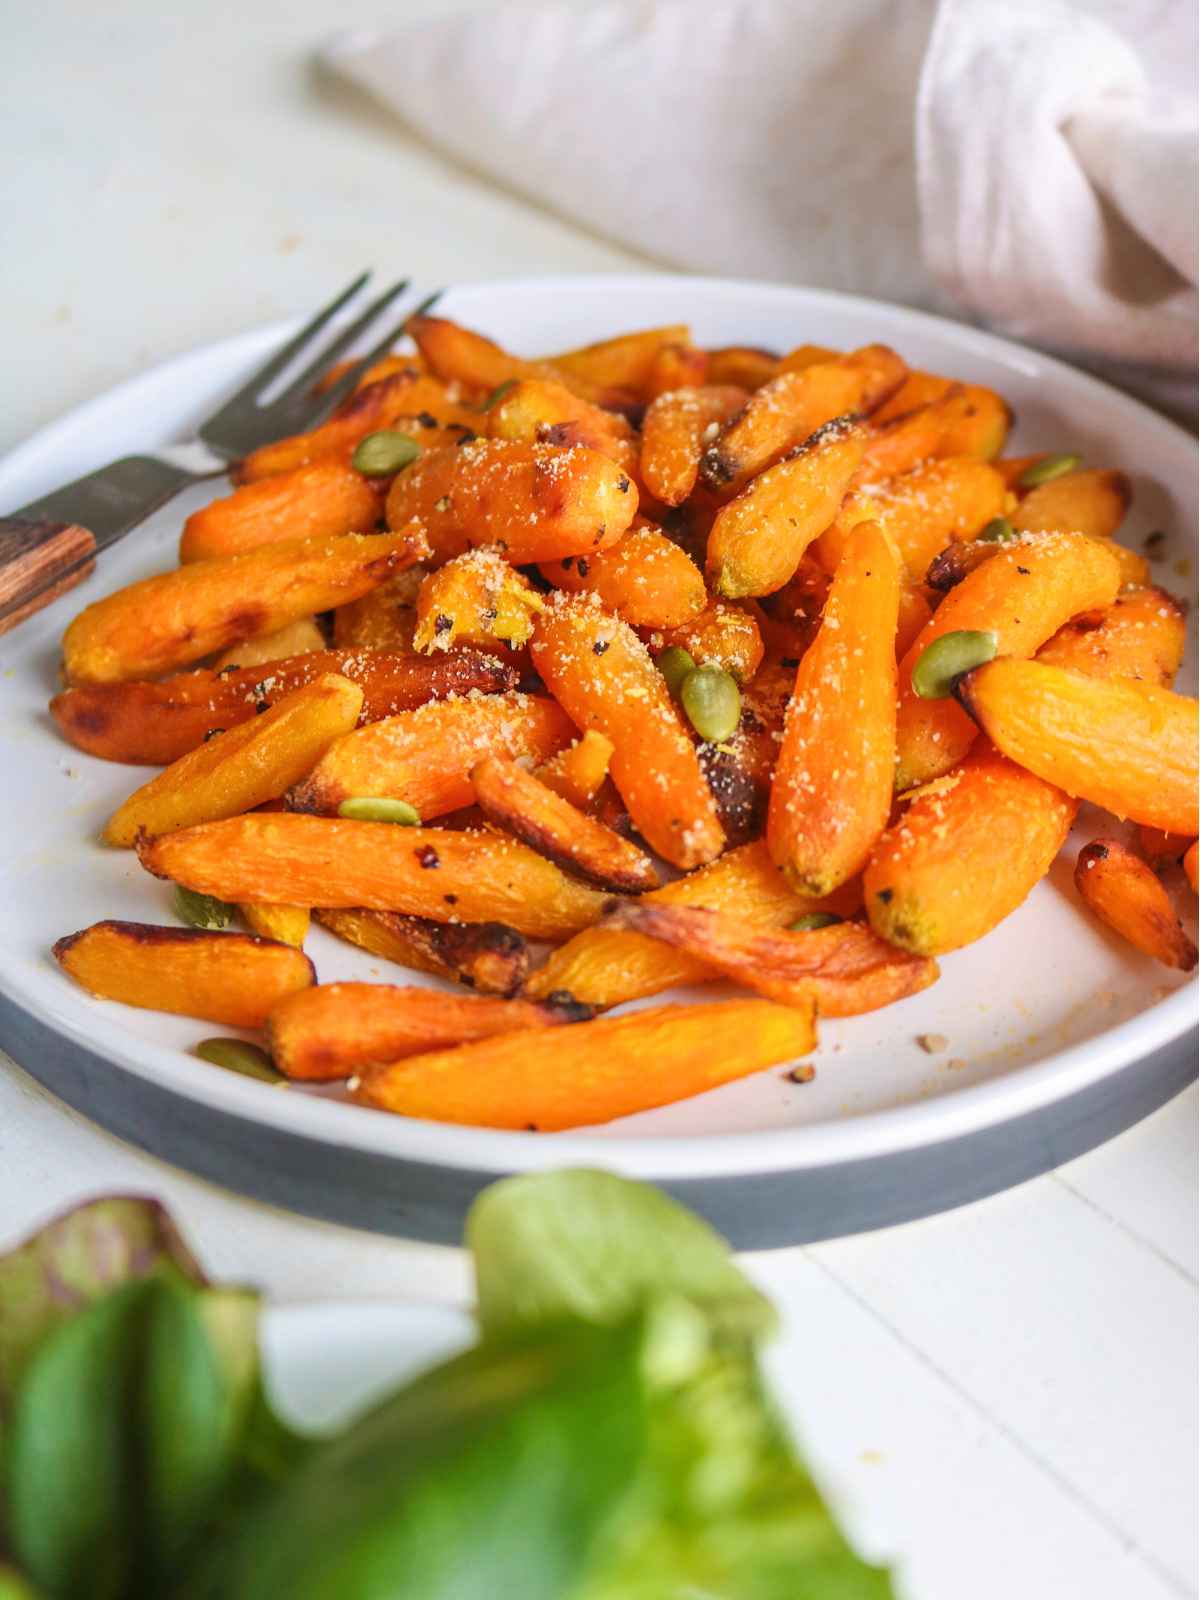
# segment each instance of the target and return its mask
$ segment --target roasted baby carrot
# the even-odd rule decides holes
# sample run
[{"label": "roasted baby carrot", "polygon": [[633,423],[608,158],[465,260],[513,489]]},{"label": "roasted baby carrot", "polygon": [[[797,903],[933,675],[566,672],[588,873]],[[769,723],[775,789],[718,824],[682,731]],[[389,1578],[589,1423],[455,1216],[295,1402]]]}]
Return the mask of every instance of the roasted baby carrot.
[{"label": "roasted baby carrot", "polygon": [[494,549],[479,547],[452,559],[424,578],[416,597],[416,623],[413,639],[414,649],[426,653],[448,650],[457,645],[494,650],[500,644],[517,650],[527,643],[536,614],[544,602],[533,586]]},{"label": "roasted baby carrot", "polygon": [[571,424],[577,433],[577,441],[607,454],[615,441],[632,443],[634,436],[630,424],[621,414],[603,409],[575,395],[563,384],[545,379],[530,378],[518,380],[499,389],[487,412],[486,430],[489,437],[499,439],[552,442],[552,430],[563,424]]},{"label": "roasted baby carrot", "polygon": [[864,898],[872,928],[891,944],[919,955],[937,956],[979,939],[1019,906],[1047,871],[1066,839],[1078,807],[1062,791],[1012,763],[989,746],[980,745],[952,771],[917,792],[897,822],[879,839],[863,876]]},{"label": "roasted baby carrot", "polygon": [[736,385],[724,384],[704,387],[680,387],[660,395],[646,410],[642,428],[640,464],[641,477],[648,491],[664,505],[677,506],[687,499],[695,487],[708,431],[719,426],[745,405],[750,390]]},{"label": "roasted baby carrot", "polygon": [[697,665],[716,665],[729,672],[742,684],[749,683],[763,661],[764,644],[758,623],[748,610],[729,602],[715,600],[694,618],[675,627],[644,630],[642,636],[655,656],[668,648],[677,647],[686,651]]},{"label": "roasted baby carrot", "polygon": [[415,653],[416,599],[421,584],[428,574],[426,566],[418,564],[384,583],[360,598],[337,607],[333,614],[333,643],[338,649],[353,648],[363,651],[385,651],[411,655]]},{"label": "roasted baby carrot", "polygon": [[793,575],[808,545],[833,521],[852,475],[861,463],[866,435],[862,424],[844,417],[827,424],[754,480],[717,513],[708,538],[707,567],[715,591],[726,598],[765,595],[781,587]]},{"label": "roasted baby carrot", "polygon": [[1196,947],[1182,927],[1162,883],[1149,866],[1120,841],[1110,838],[1096,840],[1083,847],[1077,859],[1074,880],[1082,899],[1099,918],[1135,948],[1170,967],[1191,972],[1199,961]]},{"label": "roasted baby carrot", "polygon": [[272,1010],[267,1022],[268,1041],[276,1065],[289,1078],[320,1082],[345,1078],[369,1063],[395,1062],[402,1058],[508,1032],[524,1031],[584,1020],[591,1014],[584,1006],[491,997],[456,996],[429,989],[357,982],[324,984],[287,997]]},{"label": "roasted baby carrot", "polygon": [[348,463],[356,446],[370,433],[385,430],[405,431],[426,448],[445,443],[459,442],[472,436],[480,420],[477,414],[461,405],[443,384],[408,366],[358,390],[332,418],[313,430],[262,446],[235,465],[231,472],[235,483],[246,484],[300,468],[318,461],[332,459]]},{"label": "roasted baby carrot", "polygon": [[773,779],[767,821],[767,838],[772,858],[800,892],[817,898],[827,894],[860,871],[887,823],[892,801],[896,742],[896,636],[901,574],[895,552],[877,523],[861,523],[851,533],[827,600],[821,627],[798,668]]},{"label": "roasted baby carrot", "polygon": [[250,933],[298,948],[302,947],[310,927],[311,915],[309,908],[260,902],[247,904],[239,908]]},{"label": "roasted baby carrot", "polygon": [[851,414],[868,414],[899,386],[907,369],[900,357],[886,346],[874,345],[833,360],[784,371],[756,391],[705,452],[701,462],[701,475],[715,489],[740,489],[753,477],[778,461],[789,448],[806,439],[833,420]]},{"label": "roasted baby carrot", "polygon": [[697,1006],[664,1006],[576,1025],[567,1044],[548,1030],[509,1034],[367,1070],[354,1094],[358,1102],[411,1117],[502,1128],[550,1131],[604,1122],[686,1098],[767,1067],[796,1059],[816,1047],[813,1006],[778,1006],[758,999]]},{"label": "roasted baby carrot", "polygon": [[283,542],[231,556],[202,561],[134,583],[88,606],[67,628],[63,641],[66,675],[70,683],[109,683],[166,673],[209,654],[357,597],[429,553],[421,528],[414,525],[393,533]]},{"label": "roasted baby carrot", "polygon": [[648,401],[684,388],[703,385],[706,379],[709,361],[708,351],[686,342],[672,342],[661,346],[654,357],[644,382],[644,392]]},{"label": "roasted baby carrot", "polygon": [[[602,926],[590,928],[551,954],[546,963],[529,977],[525,992],[538,999],[562,991],[597,1007],[610,1007],[679,986],[713,981],[718,975],[715,969],[698,959],[639,934]],[[772,864],[764,841],[759,840],[731,850],[710,865],[644,896],[647,903],[706,907],[729,913],[762,928],[784,928],[798,917],[817,911],[849,916],[861,905],[861,892],[850,884],[823,903],[798,895]]]},{"label": "roasted baby carrot", "polygon": [[543,762],[569,742],[573,732],[570,721],[555,702],[543,696],[512,693],[504,695],[473,695],[440,701],[362,727],[334,743],[306,779],[288,794],[290,809],[333,814],[346,799],[376,797],[403,799],[415,808],[424,822],[472,803],[471,769],[488,753],[530,757]]},{"label": "roasted baby carrot", "polygon": [[639,832],[659,855],[686,870],[718,856],[724,841],[713,798],[704,780],[696,751],[664,680],[645,647],[629,627],[603,608],[595,596],[556,594],[539,616],[531,645],[533,663],[549,689],[580,730],[596,729],[612,742],[611,775]]},{"label": "roasted baby carrot", "polygon": [[379,482],[367,478],[342,460],[330,458],[244,486],[191,514],[185,522],[178,555],[182,563],[235,554],[270,543],[306,538],[326,538],[352,532],[371,533],[383,515],[383,494]]},{"label": "roasted baby carrot", "polygon": [[909,581],[922,583],[932,560],[953,541],[973,538],[988,522],[1002,513],[1006,497],[1002,480],[988,463],[969,457],[957,457],[927,461],[894,478],[861,484],[849,492],[834,521],[813,545],[812,555],[832,574],[851,529],[864,519],[877,521],[894,544],[903,561]]},{"label": "roasted baby carrot", "polygon": [[298,619],[269,634],[257,635],[232,646],[212,663],[212,670],[219,675],[242,667],[248,667],[281,661],[291,657],[326,650],[326,638],[315,617]]},{"label": "roasted baby carrot", "polygon": [[1183,858],[1183,866],[1193,893],[1200,891],[1200,845],[1194,840]]},{"label": "roasted baby carrot", "polygon": [[492,545],[514,565],[556,560],[567,556],[590,555],[616,543],[631,525],[638,508],[638,491],[626,472],[609,458],[585,447],[561,448],[549,444],[482,439],[427,452],[394,480],[386,505],[388,525],[402,528],[415,518],[425,528],[437,557],[444,560],[474,545]]},{"label": "roasted baby carrot", "polygon": [[428,918],[359,908],[343,909],[326,908],[315,911],[316,920],[335,935],[371,953],[409,969],[434,974],[486,994],[511,995],[520,990],[529,969],[529,947],[524,937],[510,926],[496,922],[474,923],[446,923]]},{"label": "roasted baby carrot", "polygon": [[603,605],[634,627],[671,628],[684,625],[704,611],[708,598],[703,575],[683,549],[648,522],[631,528],[617,543],[595,555],[568,556],[556,562],[541,564],[540,573],[553,587],[569,592],[595,594]]},{"label": "roasted baby carrot", "polygon": [[622,400],[632,402],[638,398],[633,391],[615,389],[593,380],[582,372],[557,368],[548,361],[527,361],[511,354],[489,339],[447,319],[422,316],[410,318],[407,328],[432,371],[447,382],[458,383],[485,395],[506,382],[528,378],[561,382],[578,396],[597,404],[607,404]]},{"label": "roasted baby carrot", "polygon": [[1010,518],[1014,528],[1020,531],[1077,531],[1100,537],[1113,536],[1124,518],[1132,497],[1131,485],[1125,474],[1116,470],[1089,471],[1067,473],[1033,489],[1023,496]]},{"label": "roasted baby carrot", "polygon": [[131,847],[139,833],[154,835],[242,813],[281,795],[308,772],[335,738],[356,726],[363,699],[362,688],[345,678],[328,674],[286,696],[262,716],[238,725],[187,753],[132,794],[111,817],[103,833],[107,844]]},{"label": "roasted baby carrot", "polygon": [[556,793],[581,809],[585,809],[593,802],[607,775],[613,751],[612,741],[594,730],[588,730],[575,741],[536,770],[536,776]]},{"label": "roasted baby carrot", "polygon": [[245,1028],[259,1027],[283,997],[316,982],[312,963],[297,948],[243,934],[214,932],[119,921],[104,921],[57,941],[52,952],[65,971],[92,995],[146,1009],[175,1013]]},{"label": "roasted baby carrot", "polygon": [[962,678],[958,689],[963,703],[994,744],[1015,762],[1076,797],[1101,805],[1116,815],[1171,832],[1192,834],[1197,829],[1199,702],[1148,682],[1122,678],[1098,679],[1077,670],[1034,661],[995,660]]},{"label": "roasted baby carrot", "polygon": [[595,921],[605,896],[567,875],[519,842],[492,831],[449,831],[283,813],[258,812],[139,842],[138,855],[145,869],[203,893],[236,903],[266,901],[326,908],[362,908],[401,912],[445,921],[504,922],[531,938],[562,939]]},{"label": "roasted baby carrot", "polygon": [[661,352],[669,346],[690,345],[690,332],[686,324],[674,324],[625,334],[550,357],[550,364],[559,372],[603,389],[626,389],[641,397],[646,397]]},{"label": "roasted baby carrot", "polygon": [[771,1000],[790,1005],[814,1000],[819,1016],[850,1016],[876,1010],[927,988],[939,975],[934,960],[896,949],[861,923],[835,921],[832,925],[803,931],[765,929],[731,914],[696,906],[656,904],[643,900],[616,904],[600,925],[633,931],[671,945]]},{"label": "roasted baby carrot", "polygon": [[1051,665],[1077,668],[1094,677],[1130,677],[1170,688],[1181,665],[1186,639],[1186,620],[1180,604],[1162,589],[1149,587],[1123,590],[1107,608],[1069,620],[1038,650],[1036,660]]},{"label": "roasted baby carrot", "polygon": [[153,683],[144,681],[75,687],[56,696],[49,707],[64,737],[79,748],[105,759],[143,765],[165,765],[199,746],[205,738],[262,715],[285,695],[331,672],[350,679],[363,688],[362,721],[373,721],[451,696],[505,691],[516,682],[515,670],[491,656],[465,650],[431,658],[365,650],[312,652],[261,666],[185,673]]},{"label": "roasted baby carrot", "polygon": [[[711,386],[728,385],[741,387],[752,392],[777,375],[781,361],[775,352],[758,347],[744,346],[726,346],[708,350],[707,384]],[[835,355],[834,351],[822,350],[818,359],[827,359]]]},{"label": "roasted baby carrot", "polygon": [[1142,857],[1157,872],[1182,863],[1192,841],[1190,835],[1175,834],[1142,825],[1138,828],[1138,848]]},{"label": "roasted baby carrot", "polygon": [[960,630],[994,632],[999,656],[1025,657],[1031,655],[1072,616],[1109,605],[1116,595],[1120,580],[1118,564],[1103,544],[1082,534],[1057,533],[1031,542],[1009,545],[966,577],[945,599],[909,649],[900,665],[896,786],[900,793],[948,772],[968,750],[977,732],[971,720],[952,699],[921,699],[912,686],[913,669],[928,646],[945,634]]},{"label": "roasted baby carrot", "polygon": [[659,886],[659,877],[652,861],[639,848],[570,803],[511,759],[491,754],[476,765],[470,773],[476,801],[486,817],[568,871],[608,889],[638,893]]}]

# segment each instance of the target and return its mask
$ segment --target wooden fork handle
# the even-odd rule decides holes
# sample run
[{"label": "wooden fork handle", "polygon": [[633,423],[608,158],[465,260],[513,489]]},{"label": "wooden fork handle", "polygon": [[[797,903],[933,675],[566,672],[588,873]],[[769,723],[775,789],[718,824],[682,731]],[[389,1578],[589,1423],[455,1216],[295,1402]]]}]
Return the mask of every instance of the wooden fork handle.
[{"label": "wooden fork handle", "polygon": [[97,545],[94,535],[81,525],[0,516],[0,634],[4,634],[80,582],[93,570]]}]

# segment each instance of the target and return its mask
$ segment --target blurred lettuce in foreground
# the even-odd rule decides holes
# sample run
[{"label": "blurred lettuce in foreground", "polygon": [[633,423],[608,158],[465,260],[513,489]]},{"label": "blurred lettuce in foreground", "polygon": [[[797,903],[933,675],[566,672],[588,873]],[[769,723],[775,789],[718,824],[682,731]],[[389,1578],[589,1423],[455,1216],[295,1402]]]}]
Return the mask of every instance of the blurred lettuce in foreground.
[{"label": "blurred lettuce in foreground", "polygon": [[0,1548],[0,1600],[158,1600],[498,1600],[880,1600],[893,1594],[886,1572],[863,1564],[840,1536],[764,1390],[755,1349],[775,1324],[770,1303],[742,1276],[720,1236],[656,1189],[601,1172],[568,1170],[504,1180],[483,1193],[467,1221],[478,1286],[480,1340],[473,1349],[428,1371],[329,1439],[301,1440],[273,1414],[260,1379],[255,1295],[207,1284],[164,1211],[152,1202],[122,1197],[96,1201],[54,1222],[0,1262]]}]

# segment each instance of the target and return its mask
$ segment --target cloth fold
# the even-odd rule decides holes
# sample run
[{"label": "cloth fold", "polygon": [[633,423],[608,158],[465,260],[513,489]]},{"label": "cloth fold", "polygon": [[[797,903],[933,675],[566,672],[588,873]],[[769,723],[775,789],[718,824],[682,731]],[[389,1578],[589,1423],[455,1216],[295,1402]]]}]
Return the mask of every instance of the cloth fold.
[{"label": "cloth fold", "polygon": [[1193,411],[1197,337],[1195,17],[1190,7],[1167,0],[844,0],[836,7],[805,0],[602,0],[602,4],[511,6],[338,36],[324,51],[325,63],[380,99],[434,146],[538,202],[659,262],[691,270],[833,287],[960,316],[1069,355],[1176,410]]}]

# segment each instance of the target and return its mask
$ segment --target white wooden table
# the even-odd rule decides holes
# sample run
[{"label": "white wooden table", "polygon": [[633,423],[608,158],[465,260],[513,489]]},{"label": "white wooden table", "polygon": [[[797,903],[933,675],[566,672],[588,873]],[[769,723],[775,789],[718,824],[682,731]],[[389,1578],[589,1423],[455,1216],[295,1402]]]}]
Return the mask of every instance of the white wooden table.
[{"label": "white wooden table", "polygon": [[[787,1315],[775,1369],[811,1455],[866,1547],[899,1560],[903,1593],[917,1600],[1012,1600],[1012,1596],[1152,1600],[1196,1594],[1196,1091],[1191,1091],[1109,1146],[1021,1189],[943,1217],[864,1237],[752,1258],[748,1264]],[[52,0],[6,20],[6,136],[0,146],[5,218],[6,376],[0,450],[73,404],[180,349],[313,306],[362,264],[410,272],[422,284],[531,271],[591,270],[647,264],[531,208],[413,145],[396,121],[319,78],[309,60],[331,27],[378,20],[373,0],[314,1],[212,0],[204,8],[164,7],[155,0]],[[470,1287],[458,1252],[388,1240],[286,1216],[214,1189],[123,1146],[50,1099],[17,1067],[0,1065],[0,1245],[78,1198],[113,1189],[153,1192],[168,1202],[214,1274],[257,1283],[280,1302],[336,1297],[465,1300]],[[393,15],[440,10],[435,0],[390,0]]]}]

